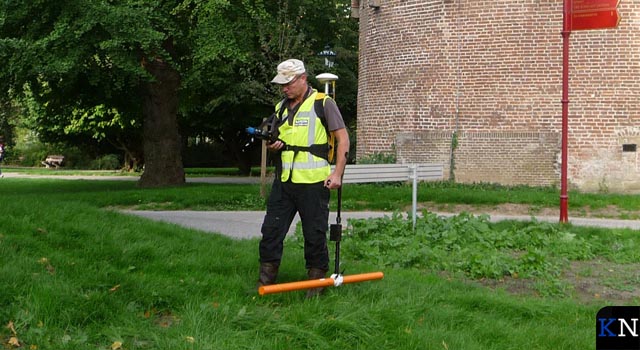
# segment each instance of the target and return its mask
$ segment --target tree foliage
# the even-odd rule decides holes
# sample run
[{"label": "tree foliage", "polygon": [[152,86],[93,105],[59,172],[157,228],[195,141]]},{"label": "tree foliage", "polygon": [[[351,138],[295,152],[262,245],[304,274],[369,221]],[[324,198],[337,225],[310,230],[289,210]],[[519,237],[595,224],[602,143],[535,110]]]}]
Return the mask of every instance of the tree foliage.
[{"label": "tree foliage", "polygon": [[278,62],[289,57],[304,59],[311,73],[324,69],[316,55],[327,43],[332,44],[339,55],[337,68],[344,91],[344,103],[337,97],[346,115],[355,114],[355,77],[357,70],[357,22],[347,19],[348,0],[321,1],[301,0],[188,0],[176,1],[114,0],[98,1],[88,0],[34,1],[6,0],[0,6],[0,59],[4,63],[0,70],[0,89],[3,101],[27,101],[32,111],[26,121],[45,141],[88,142],[107,142],[122,150],[133,161],[143,161],[148,172],[151,165],[155,177],[148,185],[176,184],[184,181],[180,153],[183,142],[179,136],[204,136],[224,142],[231,152],[238,152],[240,141],[238,136],[246,126],[257,123],[280,97],[278,89],[269,83]]}]

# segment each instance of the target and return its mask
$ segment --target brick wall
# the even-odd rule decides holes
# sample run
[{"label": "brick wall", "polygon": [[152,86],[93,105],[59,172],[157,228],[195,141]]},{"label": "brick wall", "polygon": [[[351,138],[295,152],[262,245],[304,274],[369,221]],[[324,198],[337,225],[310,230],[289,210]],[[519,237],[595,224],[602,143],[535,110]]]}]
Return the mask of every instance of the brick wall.
[{"label": "brick wall", "polygon": [[[357,158],[375,152],[397,152],[399,161],[442,161],[447,168],[453,154],[455,179],[461,182],[499,182],[507,184],[559,184],[560,141],[562,106],[562,0],[383,0],[379,10],[368,8],[366,0],[360,0],[360,62],[358,104]],[[640,142],[640,0],[625,0],[620,3],[621,23],[617,29],[607,30],[576,31],[571,34],[568,175],[571,184],[585,190],[627,191],[640,189],[640,164],[631,146]],[[459,137],[458,147],[451,153],[451,137],[456,130]]]},{"label": "brick wall", "polygon": [[438,163],[444,165],[444,172],[445,178],[449,178],[451,160],[452,140],[453,132],[427,131],[420,132],[398,132],[395,142],[397,155],[397,162],[402,163]]}]

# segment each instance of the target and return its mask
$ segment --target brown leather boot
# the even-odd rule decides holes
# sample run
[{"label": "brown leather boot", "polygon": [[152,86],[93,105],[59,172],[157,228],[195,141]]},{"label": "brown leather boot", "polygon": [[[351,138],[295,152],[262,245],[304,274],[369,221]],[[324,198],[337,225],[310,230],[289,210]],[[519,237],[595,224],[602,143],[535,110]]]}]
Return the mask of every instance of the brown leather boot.
[{"label": "brown leather boot", "polygon": [[[316,268],[310,268],[308,271],[308,279],[311,280],[317,279],[321,279],[326,277],[327,270],[320,269]],[[318,296],[322,294],[324,290],[324,287],[321,287],[317,288],[309,289],[306,294],[306,298],[312,298]]]},{"label": "brown leather boot", "polygon": [[275,263],[260,263],[259,278],[257,285],[257,289],[261,286],[270,285],[275,283],[278,275],[279,264]]}]

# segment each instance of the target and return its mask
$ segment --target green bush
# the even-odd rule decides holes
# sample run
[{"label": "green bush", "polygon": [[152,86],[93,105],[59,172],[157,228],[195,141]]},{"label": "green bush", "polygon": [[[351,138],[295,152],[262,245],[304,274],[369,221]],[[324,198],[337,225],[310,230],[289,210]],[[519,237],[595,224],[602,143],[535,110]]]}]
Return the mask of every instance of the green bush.
[{"label": "green bush", "polygon": [[8,152],[6,162],[9,164],[15,165],[32,167],[33,166],[40,166],[42,161],[45,159],[49,151],[49,147],[43,144],[39,143],[35,143],[22,146],[17,145]]},{"label": "green bush", "polygon": [[[77,147],[71,147],[58,144],[31,143],[29,144],[17,145],[10,152],[11,157],[8,159],[7,164],[29,167],[42,167],[41,162],[45,160],[48,155],[63,155],[65,158],[63,165],[64,168],[73,169],[87,169],[92,167],[93,163],[91,157]],[[96,168],[99,169],[114,169],[112,168]],[[104,163],[104,160],[99,160],[99,163]],[[111,160],[107,164],[114,164]]]},{"label": "green bush", "polygon": [[90,164],[90,168],[96,170],[119,170],[122,166],[120,160],[118,156],[114,154],[108,154],[94,160]]},{"label": "green bush", "polygon": [[358,165],[359,164],[396,164],[396,156],[394,153],[376,152],[375,153],[367,155],[357,160]]},{"label": "green bush", "polygon": [[397,161],[396,149],[395,144],[391,144],[391,150],[387,152],[375,152],[371,154],[366,155],[357,159],[356,164],[395,164]]}]

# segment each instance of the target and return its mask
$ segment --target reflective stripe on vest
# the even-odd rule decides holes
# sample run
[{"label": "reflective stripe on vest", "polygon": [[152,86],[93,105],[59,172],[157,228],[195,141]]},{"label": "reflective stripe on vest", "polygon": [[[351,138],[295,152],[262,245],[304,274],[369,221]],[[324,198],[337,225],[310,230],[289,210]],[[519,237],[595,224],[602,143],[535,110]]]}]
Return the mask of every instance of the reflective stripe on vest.
[{"label": "reflective stripe on vest", "polygon": [[[290,146],[297,146],[308,147],[314,144],[326,144],[328,138],[324,127],[321,121],[315,112],[314,107],[315,98],[317,91],[315,91],[303,101],[297,112],[293,117],[293,122],[291,125],[287,119],[279,128],[279,138]],[[301,151],[285,150],[281,152],[282,168],[281,180],[286,183],[289,179],[294,183],[315,183],[323,181],[327,178],[330,173],[330,166],[327,160],[316,156],[307,151]],[[282,102],[275,107],[278,111]]]}]

